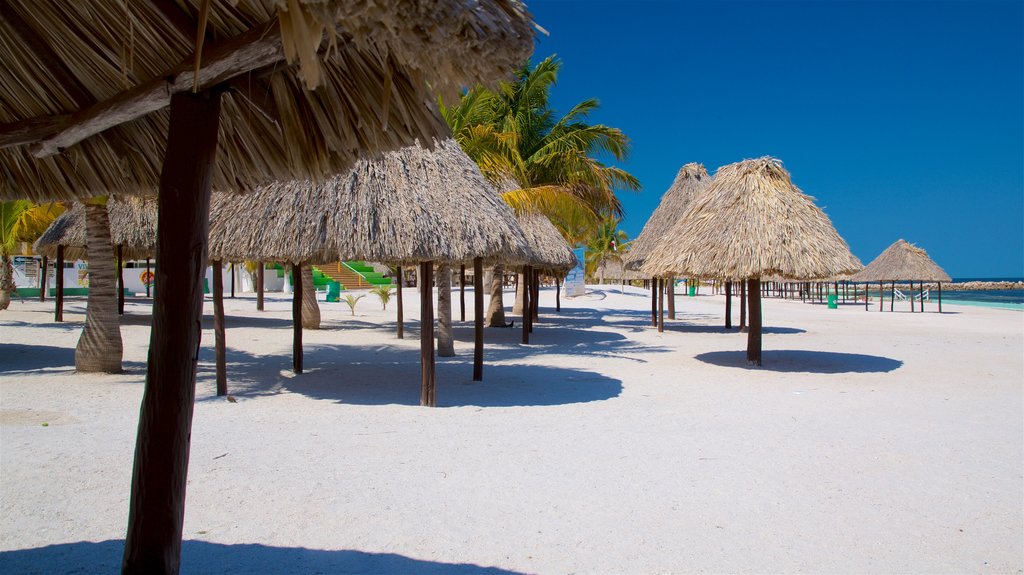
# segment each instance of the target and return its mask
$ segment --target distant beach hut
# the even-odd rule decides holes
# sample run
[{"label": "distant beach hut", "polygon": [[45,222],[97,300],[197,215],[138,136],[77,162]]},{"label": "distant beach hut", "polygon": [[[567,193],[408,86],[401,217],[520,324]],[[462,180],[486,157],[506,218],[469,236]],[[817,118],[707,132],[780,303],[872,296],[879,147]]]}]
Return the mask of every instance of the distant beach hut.
[{"label": "distant beach hut", "polygon": [[[434,343],[432,289],[434,266],[473,262],[476,268],[486,261],[526,262],[533,256],[512,212],[481,175],[476,165],[453,140],[445,140],[428,149],[417,144],[384,154],[377,160],[360,160],[349,173],[322,182],[302,181],[274,183],[248,195],[230,197],[216,207],[211,228],[211,253],[226,260],[289,261],[297,270],[314,262],[360,259],[398,265],[419,265],[421,292],[421,316],[422,404],[434,406]],[[301,311],[297,294],[292,312],[296,320],[295,369],[301,372]],[[478,314],[473,376],[479,375],[482,362],[482,311]],[[476,279],[478,306],[482,307],[482,279]],[[402,321],[399,286],[399,326]],[[482,268],[475,276],[482,278]]]},{"label": "distant beach hut", "polygon": [[[941,314],[941,282],[952,282],[950,276],[930,258],[925,250],[900,239],[884,251],[863,269],[852,276],[849,281],[866,283],[866,287],[873,283],[879,283],[879,311],[883,311],[884,299],[884,283],[889,282],[891,291],[890,298],[890,310],[894,311],[894,302],[896,294],[895,283],[909,282],[911,294],[909,298],[912,313],[915,309],[913,290],[915,281],[920,282],[921,311],[924,311],[924,302],[926,294],[923,282],[936,282],[938,290],[938,310]],[[865,297],[865,310],[869,306]]]},{"label": "distant beach hut", "polygon": [[[147,197],[128,197],[121,199],[110,198],[106,204],[107,217],[110,237],[116,259],[118,306],[119,315],[124,313],[124,290],[123,267],[124,260],[147,259],[147,273],[149,269],[149,260],[155,253],[157,226],[157,198]],[[38,238],[33,247],[36,253],[56,262],[55,321],[63,321],[63,271],[65,259],[88,260],[87,243],[86,207],[76,201],[71,208],[55,219],[43,234]],[[146,283],[148,297],[150,283]]]},{"label": "distant beach hut", "polygon": [[720,167],[704,195],[696,200],[651,252],[641,269],[642,273],[664,277],[672,275],[747,281],[749,320],[747,359],[751,365],[761,365],[760,278],[773,275],[797,279],[811,279],[859,270],[861,266],[822,210],[792,182],[789,174],[777,158],[763,157]]},{"label": "distant beach hut", "polygon": [[646,276],[637,271],[626,269],[623,261],[614,259],[606,259],[598,265],[594,275],[602,282],[609,280],[617,281],[623,284],[627,281],[646,280]]},{"label": "distant beach hut", "polygon": [[[651,252],[670,231],[693,202],[704,193],[711,179],[705,167],[699,163],[687,163],[679,170],[673,183],[663,195],[661,201],[637,237],[630,243],[630,250],[623,261],[625,270],[639,271],[645,263]],[[659,278],[655,277],[651,279],[652,295],[652,325],[658,325],[659,311],[659,301],[663,310],[666,289],[668,293],[668,311],[670,320],[675,318],[674,278]]]},{"label": "distant beach hut", "polygon": [[572,249],[550,219],[542,214],[528,212],[517,214],[516,218],[523,231],[531,256],[522,264],[523,288],[523,340],[523,344],[528,344],[534,321],[539,318],[539,309],[538,300],[541,274],[554,276],[556,281],[556,310],[560,312],[560,279],[576,265],[576,257]]}]

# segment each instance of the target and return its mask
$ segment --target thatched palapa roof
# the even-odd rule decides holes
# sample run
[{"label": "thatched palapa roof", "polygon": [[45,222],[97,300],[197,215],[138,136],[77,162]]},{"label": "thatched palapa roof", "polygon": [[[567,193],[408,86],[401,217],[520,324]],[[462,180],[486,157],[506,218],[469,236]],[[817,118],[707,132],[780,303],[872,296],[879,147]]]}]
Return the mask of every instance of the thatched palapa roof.
[{"label": "thatched palapa roof", "polygon": [[510,209],[481,175],[476,165],[453,140],[435,143],[433,151],[416,144],[388,154],[377,160],[360,160],[350,172],[317,185],[310,180],[271,184],[249,195],[215,198],[211,216],[209,257],[227,260],[281,260],[317,263],[341,260],[366,260],[411,265],[424,261],[455,263],[470,261],[475,257],[517,263],[531,257],[525,238]]},{"label": "thatched palapa roof", "polygon": [[813,279],[859,270],[862,266],[821,209],[791,181],[791,177],[777,158],[763,157],[720,167],[703,196],[697,199],[651,252],[640,271],[653,276],[684,276],[735,280],[757,278],[773,275],[796,279]]},{"label": "thatched palapa roof", "polygon": [[694,200],[703,194],[711,179],[702,163],[688,163],[679,170],[673,183],[663,195],[659,204],[648,220],[641,232],[631,243],[629,254],[623,259],[626,270],[639,270],[652,250],[661,238],[667,234]]},{"label": "thatched palapa roof", "polygon": [[900,239],[884,251],[861,271],[855,274],[849,279],[854,282],[911,281],[952,282],[951,277],[928,256],[925,250]]},{"label": "thatched palapa roof", "polygon": [[[120,200],[113,199],[107,200],[107,208],[111,238],[113,246],[121,245],[124,259],[139,259],[152,257],[155,251],[157,220],[157,208],[155,199],[134,197]],[[53,222],[34,244],[33,248],[36,253],[54,258],[59,245],[65,246],[65,258],[72,260],[78,259],[87,260],[86,243],[86,218],[84,205],[76,202],[72,208],[66,211]]]},{"label": "thatched palapa roof", "polygon": [[369,3],[344,0],[241,0],[210,2],[199,0],[123,1],[7,0],[0,7],[0,199],[26,198],[36,200],[153,193],[157,188],[166,148],[171,94],[217,87],[228,89],[222,101],[219,147],[212,185],[216,191],[245,191],[275,181],[325,177],[348,170],[358,157],[400,147],[417,139],[426,142],[449,131],[435,110],[438,92],[454,100],[462,86],[496,82],[525,61],[532,49],[532,21],[519,0],[413,0]]},{"label": "thatched palapa roof", "polygon": [[623,261],[609,258],[603,261],[597,268],[594,273],[595,277],[599,278],[623,281],[640,280],[649,279],[639,272],[630,270],[625,267]]},{"label": "thatched palapa roof", "polygon": [[532,256],[527,263],[543,273],[554,274],[564,274],[576,265],[576,257],[572,249],[552,222],[545,215],[532,213],[517,214],[517,219],[525,234]]}]

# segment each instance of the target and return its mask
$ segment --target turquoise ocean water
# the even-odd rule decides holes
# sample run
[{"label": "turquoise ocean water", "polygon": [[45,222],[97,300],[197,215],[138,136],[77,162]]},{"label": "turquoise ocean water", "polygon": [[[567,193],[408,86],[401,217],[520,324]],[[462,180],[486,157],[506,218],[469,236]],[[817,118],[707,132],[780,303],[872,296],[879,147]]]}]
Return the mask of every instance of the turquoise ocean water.
[{"label": "turquoise ocean water", "polygon": [[[970,290],[964,291],[944,290],[942,295],[943,301],[953,304],[1020,310],[1024,311],[1024,290]],[[1008,281],[1015,282],[1024,281],[1024,278],[1016,277],[1006,277],[1004,278],[954,278],[954,282],[983,281]]]}]

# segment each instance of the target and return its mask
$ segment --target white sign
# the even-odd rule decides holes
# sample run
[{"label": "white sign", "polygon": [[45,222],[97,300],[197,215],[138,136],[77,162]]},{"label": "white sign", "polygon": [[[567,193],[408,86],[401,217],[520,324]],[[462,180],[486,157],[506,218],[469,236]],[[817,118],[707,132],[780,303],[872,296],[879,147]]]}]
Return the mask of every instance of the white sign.
[{"label": "white sign", "polygon": [[563,296],[570,297],[581,296],[585,294],[585,271],[584,267],[585,255],[585,248],[578,248],[573,250],[577,260],[576,266],[568,272],[563,284]]}]

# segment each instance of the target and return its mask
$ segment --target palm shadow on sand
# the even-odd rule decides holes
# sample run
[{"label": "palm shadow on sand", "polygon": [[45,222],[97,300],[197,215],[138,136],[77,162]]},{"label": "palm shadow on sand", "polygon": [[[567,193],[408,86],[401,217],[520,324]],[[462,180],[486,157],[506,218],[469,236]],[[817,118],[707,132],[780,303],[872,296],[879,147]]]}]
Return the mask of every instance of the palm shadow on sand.
[{"label": "palm shadow on sand", "polygon": [[[279,547],[256,544],[224,544],[185,539],[182,544],[180,573],[184,574],[217,573],[256,573],[267,574],[320,573],[411,573],[431,575],[516,575],[520,572],[468,563],[446,563],[416,559],[393,553],[375,553],[352,550],[324,550],[295,547]],[[125,542],[121,540],[107,540],[99,542],[76,542],[0,552],[0,571],[7,573],[43,574],[78,573],[115,573],[119,571]]]},{"label": "palm shadow on sand", "polygon": [[859,354],[802,350],[764,350],[762,354],[762,367],[752,366],[747,364],[745,351],[720,351],[703,353],[695,356],[697,360],[718,366],[763,371],[830,374],[845,373],[881,373],[894,371],[903,365],[902,361],[884,357]]}]

